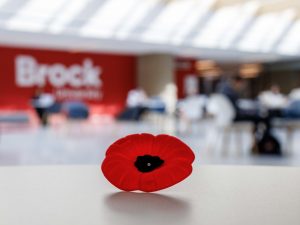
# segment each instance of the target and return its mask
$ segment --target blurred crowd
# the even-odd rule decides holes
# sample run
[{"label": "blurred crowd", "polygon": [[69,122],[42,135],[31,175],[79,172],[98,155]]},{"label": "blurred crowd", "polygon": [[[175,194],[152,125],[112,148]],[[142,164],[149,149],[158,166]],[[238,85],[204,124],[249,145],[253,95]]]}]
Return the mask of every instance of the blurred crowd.
[{"label": "blurred crowd", "polygon": [[[255,140],[254,145],[255,151],[263,152],[267,152],[279,155],[281,151],[279,142],[272,132],[274,119],[289,120],[295,120],[300,119],[300,87],[292,90],[288,95],[284,95],[281,91],[280,85],[276,84],[272,84],[268,89],[261,92],[253,99],[246,99],[242,97],[246,89],[246,81],[238,75],[227,78],[219,82],[214,93],[209,95],[200,94],[199,87],[194,85],[190,89],[186,91],[186,97],[178,100],[175,113],[178,123],[178,132],[185,133],[189,133],[198,121],[209,118],[214,118],[215,123],[219,128],[227,126],[234,123],[245,122],[251,123],[253,128],[252,132]],[[145,114],[153,112],[163,114],[167,114],[164,101],[160,96],[149,97],[141,87],[130,91],[127,98],[127,105],[123,112],[116,118],[120,120],[132,120],[139,121]]]},{"label": "blurred crowd", "polygon": [[[140,87],[129,91],[127,96],[126,105],[122,112],[116,116],[116,120],[129,121],[138,121],[146,117],[145,115],[153,114],[162,116],[171,116],[177,120],[177,131],[180,133],[189,133],[199,121],[210,118],[214,118],[214,124],[220,128],[228,126],[234,123],[245,122],[251,123],[253,126],[252,134],[256,139],[255,143],[263,145],[259,151],[280,152],[280,143],[272,133],[273,123],[274,119],[289,120],[295,120],[300,119],[300,87],[292,90],[288,95],[283,95],[279,84],[272,84],[268,89],[261,92],[253,99],[246,99],[242,97],[246,89],[245,80],[238,75],[223,80],[218,83],[213,93],[209,95],[201,94],[199,89],[199,85],[190,85],[185,93],[185,97],[177,101],[175,109],[171,111],[168,107],[168,99],[163,96],[148,96],[145,91]],[[57,104],[53,96],[45,93],[39,89],[32,98],[32,104],[36,111],[42,125],[46,126],[48,123],[48,116],[51,112],[55,112],[59,111],[65,113],[69,118],[82,119],[86,119],[89,114],[89,107],[82,102],[74,101],[61,104]]]},{"label": "blurred crowd", "polygon": [[[272,84],[269,89],[263,91],[254,99],[246,99],[241,97],[246,88],[244,79],[237,75],[220,82],[217,86],[215,93],[214,93],[209,96],[199,93],[198,87],[190,89],[186,93],[186,97],[178,100],[176,114],[179,118],[189,123],[193,121],[198,120],[210,114],[208,109],[211,101],[213,99],[217,96],[226,98],[229,102],[234,112],[234,116],[233,120],[249,120],[254,122],[263,118],[263,115],[267,114],[272,117],[295,118],[300,118],[300,87],[292,90],[289,95],[284,95],[281,91],[279,84]],[[122,113],[118,115],[117,119],[124,120],[140,120],[143,114],[148,111],[165,112],[165,101],[159,96],[149,97],[142,88],[132,89],[128,94],[126,107]],[[222,109],[221,113],[225,113]]]}]

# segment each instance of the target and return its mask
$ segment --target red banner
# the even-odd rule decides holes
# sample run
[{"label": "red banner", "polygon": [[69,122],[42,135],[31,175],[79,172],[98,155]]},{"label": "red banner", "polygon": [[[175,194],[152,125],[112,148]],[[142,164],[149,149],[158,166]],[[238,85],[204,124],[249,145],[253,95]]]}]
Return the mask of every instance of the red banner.
[{"label": "red banner", "polygon": [[92,105],[97,105],[101,112],[105,113],[114,114],[120,110],[124,105],[128,91],[136,86],[136,57],[128,55],[99,54],[82,52],[78,53],[74,52],[18,48],[0,47],[1,62],[0,67],[0,108],[15,109],[25,109],[31,106],[29,104],[31,97],[35,94],[36,89],[41,88],[46,92],[52,93],[58,101],[75,100],[83,101]]}]

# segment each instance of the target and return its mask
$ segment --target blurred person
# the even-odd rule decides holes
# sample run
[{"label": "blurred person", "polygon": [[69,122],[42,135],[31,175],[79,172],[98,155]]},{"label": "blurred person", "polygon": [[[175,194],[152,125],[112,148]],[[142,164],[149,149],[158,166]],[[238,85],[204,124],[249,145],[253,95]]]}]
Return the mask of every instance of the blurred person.
[{"label": "blurred person", "polygon": [[272,114],[261,114],[259,109],[255,110],[247,110],[240,108],[238,102],[241,94],[245,86],[242,78],[237,75],[226,82],[220,85],[218,90],[220,94],[222,94],[228,98],[232,104],[235,111],[235,116],[234,121],[238,122],[239,121],[248,121],[253,122],[254,126],[253,135],[254,133],[254,144],[252,150],[253,153],[281,155],[281,150],[280,145],[278,141],[271,133],[271,120],[273,116]]},{"label": "blurred person", "polygon": [[55,99],[53,95],[49,93],[44,93],[44,91],[42,88],[38,88],[33,96],[31,101],[32,105],[36,112],[39,119],[41,125],[46,126],[48,125],[48,109],[55,104]]},{"label": "blurred person", "polygon": [[280,110],[288,106],[288,99],[282,94],[280,90],[280,86],[276,84],[272,84],[269,90],[263,91],[258,97],[260,103],[270,111],[276,112],[276,111],[280,112]]},{"label": "blurred person", "polygon": [[283,117],[286,118],[295,119],[299,119],[300,117],[300,86],[298,86],[298,87],[292,90],[291,91],[288,97],[289,97],[289,101],[290,101],[288,106],[283,110]]},{"label": "blurred person", "polygon": [[128,93],[126,103],[126,107],[123,112],[120,113],[117,117],[117,119],[122,120],[132,120],[139,121],[142,115],[147,109],[147,102],[148,98],[145,92],[142,88],[138,88],[136,89],[130,90]]},{"label": "blurred person", "polygon": [[160,94],[160,96],[166,107],[166,113],[168,113],[170,115],[174,114],[176,110],[177,98],[177,88],[175,84],[169,83],[170,84],[166,84],[163,90]]},{"label": "blurred person", "polygon": [[300,100],[292,100],[288,106],[287,108],[286,106],[286,108],[282,110],[282,116],[283,118],[294,119],[298,119],[296,120],[300,119]]},{"label": "blurred person", "polygon": [[183,99],[178,102],[179,123],[179,131],[182,132],[187,132],[191,127],[191,125],[198,121],[203,117],[205,104],[206,104],[206,97],[197,93],[199,91],[196,91],[188,93],[187,97]]},{"label": "blurred person", "polygon": [[219,84],[217,88],[217,92],[224,95],[229,99],[237,113],[238,114],[239,109],[238,105],[238,101],[240,98],[241,93],[243,90],[245,86],[245,84],[243,80],[240,76],[236,75],[231,78],[227,80],[223,81]]},{"label": "blurred person", "polygon": [[136,107],[145,106],[146,102],[148,98],[145,92],[142,88],[136,88],[138,89],[133,89],[128,92],[127,99],[126,101],[127,107]]},{"label": "blurred person", "polygon": [[241,98],[241,94],[245,87],[245,85],[244,80],[238,75],[236,75],[231,78],[225,82],[221,83],[218,88],[218,93],[222,94],[228,98],[232,104],[233,107],[235,111],[235,116],[234,121],[250,121],[254,122],[257,127],[257,125],[260,121],[261,122],[265,123],[266,127],[269,128],[269,122],[267,118],[268,117],[262,117],[259,112],[258,110],[246,110],[240,107],[239,105],[239,101]]},{"label": "blurred person", "polygon": [[290,100],[295,101],[297,100],[298,102],[300,99],[300,84],[298,87],[292,90],[291,91],[288,97],[289,97]]}]

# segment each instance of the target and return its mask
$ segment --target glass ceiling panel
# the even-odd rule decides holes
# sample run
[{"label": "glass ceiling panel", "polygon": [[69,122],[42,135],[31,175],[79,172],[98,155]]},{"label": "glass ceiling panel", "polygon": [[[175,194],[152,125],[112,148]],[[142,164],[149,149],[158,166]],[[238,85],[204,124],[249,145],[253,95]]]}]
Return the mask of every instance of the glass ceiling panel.
[{"label": "glass ceiling panel", "polygon": [[[75,29],[79,29],[79,34],[83,36],[109,38],[126,39],[137,36],[143,41],[154,43],[167,43],[175,45],[185,44],[195,36],[191,44],[197,47],[217,48],[226,49],[236,47],[239,51],[266,52],[276,51],[277,53],[295,55],[300,53],[300,19],[294,22],[297,13],[294,9],[283,10],[279,12],[272,12],[255,17],[262,2],[258,0],[241,1],[236,5],[228,5],[220,8],[216,11],[209,11],[218,0],[118,0],[102,0],[100,7],[96,0],[24,0],[20,1],[0,0],[0,15],[10,14],[1,21],[3,29],[39,32],[48,31],[52,33],[59,33],[65,30],[72,21],[81,20],[84,27],[74,26]],[[94,13],[87,13],[87,18],[76,18],[88,3]],[[135,28],[144,28],[142,34]],[[13,3],[11,7],[6,6],[8,2]],[[212,15],[209,20],[205,21],[208,15]],[[9,8],[5,13],[4,8]]]},{"label": "glass ceiling panel", "polygon": [[116,37],[120,39],[123,39],[131,35],[133,31],[142,21],[151,9],[153,9],[159,2],[159,0],[143,0],[138,3],[134,10],[131,11],[129,16],[124,22],[116,34]]},{"label": "glass ceiling panel", "polygon": [[183,20],[182,20],[178,23],[175,31],[170,40],[172,44],[174,44],[178,45],[182,43],[183,43],[186,38],[192,31],[197,25],[198,23],[202,21],[205,16],[216,1],[217,0],[195,0],[195,3],[192,9],[188,13]]},{"label": "glass ceiling panel", "polygon": [[227,6],[220,9],[216,11],[216,12],[212,17],[205,25],[202,30],[199,31],[198,35],[196,35],[194,42],[195,46],[202,47],[209,47],[207,48],[215,47],[218,45],[219,41],[224,33],[228,31],[227,29],[230,28],[231,24],[237,19],[239,14],[240,14],[240,5],[236,5],[232,6]]},{"label": "glass ceiling panel", "polygon": [[260,47],[260,45],[263,40],[265,35],[268,35],[269,32],[276,23],[276,19],[278,15],[278,13],[267,13],[269,14],[262,15],[257,18],[246,34],[241,40],[237,47],[241,50],[250,51],[258,51]]},{"label": "glass ceiling panel", "polygon": [[246,51],[251,51],[256,52],[260,51],[264,48],[270,48],[278,39],[280,35],[284,30],[284,29],[292,19],[294,15],[293,11],[287,10],[283,12],[275,12],[262,15],[258,17],[253,25],[246,34],[238,45],[238,49]]},{"label": "glass ceiling panel", "polygon": [[50,32],[55,33],[57,33],[63,31],[66,27],[73,19],[77,19],[78,18],[74,18],[84,7],[90,0],[73,0],[71,5],[70,3],[67,8],[64,11],[64,12],[56,16],[55,20],[50,24],[49,28],[48,28]]},{"label": "glass ceiling panel", "polygon": [[150,25],[148,29],[146,31],[141,37],[143,41],[156,42],[164,42],[168,40],[171,33],[180,21],[185,19],[184,17],[191,11],[194,6],[195,2],[195,0],[176,0],[168,2],[164,9],[156,18]]},{"label": "glass ceiling panel", "polygon": [[284,38],[280,43],[278,46],[277,51],[278,52],[282,54],[293,55],[299,54],[300,50],[300,40],[299,36],[300,32],[300,20],[297,20],[292,26],[290,30],[289,30]]},{"label": "glass ceiling panel", "polygon": [[92,18],[88,22],[79,32],[84,36],[91,36],[107,38],[113,35],[114,32],[117,27],[128,14],[132,12],[135,7],[141,0],[107,0],[104,4]]},{"label": "glass ceiling panel", "polygon": [[248,25],[255,15],[258,9],[260,4],[256,1],[251,1],[253,2],[248,2],[241,6],[239,10],[239,14],[238,19],[234,20],[232,24],[230,26],[230,32],[226,32],[226,30],[222,35],[222,37],[219,42],[219,47],[223,49],[225,49],[231,47],[241,34]]},{"label": "glass ceiling panel", "polygon": [[9,0],[0,0],[0,10],[1,12],[1,7]]},{"label": "glass ceiling panel", "polygon": [[279,19],[276,23],[276,29],[273,29],[269,31],[268,35],[265,36],[263,43],[261,46],[261,51],[266,52],[271,51],[276,43],[277,43],[284,33],[285,32],[286,32],[288,27],[292,24],[294,17],[295,19],[296,14],[295,10],[285,10],[287,11],[283,12]]},{"label": "glass ceiling panel", "polygon": [[38,31],[42,30],[46,26],[47,22],[55,16],[58,10],[60,10],[66,1],[67,0],[30,0],[16,13],[17,14],[7,21],[6,26],[7,28],[15,30]]}]

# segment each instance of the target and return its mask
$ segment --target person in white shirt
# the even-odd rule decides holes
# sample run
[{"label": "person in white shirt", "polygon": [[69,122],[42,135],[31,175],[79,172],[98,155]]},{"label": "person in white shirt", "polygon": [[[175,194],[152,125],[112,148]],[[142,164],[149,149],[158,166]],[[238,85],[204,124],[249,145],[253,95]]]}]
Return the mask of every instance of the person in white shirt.
[{"label": "person in white shirt", "polygon": [[40,124],[44,126],[47,126],[48,124],[48,114],[47,110],[55,103],[55,99],[53,95],[49,93],[44,93],[43,89],[40,88],[36,90],[35,94],[32,98],[32,105],[34,108],[40,121]]},{"label": "person in white shirt", "polygon": [[136,89],[130,90],[128,93],[126,103],[126,107],[116,118],[119,120],[132,120],[136,121],[140,120],[140,119],[143,114],[147,109],[147,104],[148,98],[145,92],[142,88],[138,88]]},{"label": "person in white shirt", "polygon": [[140,107],[145,106],[147,100],[147,96],[144,90],[140,88],[135,89],[131,90],[128,93],[126,103],[128,108],[129,107]]},{"label": "person in white shirt", "polygon": [[265,91],[260,94],[258,98],[261,105],[268,109],[269,110],[282,109],[288,106],[288,99],[280,92],[280,88],[278,85],[274,84],[272,86],[271,84],[270,90]]}]

